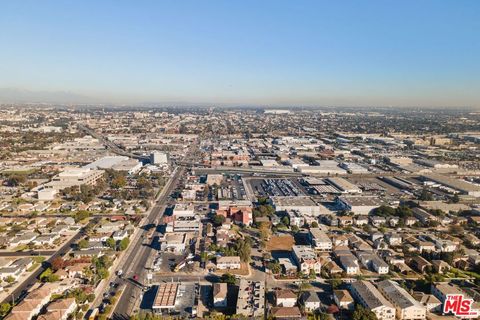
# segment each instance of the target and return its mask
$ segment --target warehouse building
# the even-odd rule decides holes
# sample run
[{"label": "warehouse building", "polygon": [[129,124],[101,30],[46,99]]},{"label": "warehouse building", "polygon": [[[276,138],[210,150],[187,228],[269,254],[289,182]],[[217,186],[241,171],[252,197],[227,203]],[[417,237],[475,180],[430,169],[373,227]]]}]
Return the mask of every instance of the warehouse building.
[{"label": "warehouse building", "polygon": [[297,211],[301,214],[315,217],[321,214],[327,214],[331,213],[327,208],[322,205],[315,203],[310,197],[304,196],[275,196],[270,198],[276,211]]},{"label": "warehouse building", "polygon": [[480,197],[480,186],[469,183],[465,181],[453,178],[438,174],[430,174],[421,176],[425,179],[432,181],[450,188],[457,190],[463,194],[469,195],[475,197]]},{"label": "warehouse building", "polygon": [[349,194],[356,193],[361,193],[362,191],[359,187],[354,184],[343,178],[339,178],[335,177],[337,178],[327,178],[326,181],[337,188],[338,189],[343,193],[351,193]]}]

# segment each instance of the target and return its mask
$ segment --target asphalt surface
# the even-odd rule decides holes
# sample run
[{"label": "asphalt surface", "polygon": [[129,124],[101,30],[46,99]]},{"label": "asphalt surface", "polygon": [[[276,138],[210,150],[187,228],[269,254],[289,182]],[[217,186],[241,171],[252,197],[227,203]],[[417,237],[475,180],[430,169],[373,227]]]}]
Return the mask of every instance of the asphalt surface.
[{"label": "asphalt surface", "polygon": [[145,284],[146,280],[146,276],[145,267],[152,252],[156,252],[155,245],[158,238],[158,229],[154,234],[151,240],[145,243],[146,237],[148,230],[145,226],[152,225],[157,219],[159,222],[166,208],[169,197],[177,185],[179,178],[183,175],[185,168],[179,167],[169,182],[167,189],[165,189],[148,216],[141,232],[141,236],[137,238],[135,243],[132,244],[134,247],[124,265],[117,268],[123,270],[122,279],[116,278],[113,283],[125,283],[125,288],[113,312],[112,319],[128,319],[136,302],[141,298],[142,291],[139,286],[132,281],[128,281],[123,279],[130,279],[136,275],[140,284]]}]

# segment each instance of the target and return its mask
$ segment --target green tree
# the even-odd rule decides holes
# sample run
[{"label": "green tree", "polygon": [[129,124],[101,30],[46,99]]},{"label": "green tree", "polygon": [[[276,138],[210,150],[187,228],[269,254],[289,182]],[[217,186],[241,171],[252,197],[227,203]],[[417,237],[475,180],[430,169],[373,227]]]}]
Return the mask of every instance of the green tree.
[{"label": "green tree", "polygon": [[124,238],[119,242],[119,246],[118,246],[120,251],[122,251],[126,250],[128,246],[130,241],[129,238],[126,237]]},{"label": "green tree", "polygon": [[10,303],[1,303],[0,306],[0,316],[4,317],[5,316],[8,314],[12,306],[11,307]]},{"label": "green tree", "polygon": [[395,209],[389,206],[385,205],[381,205],[381,206],[373,210],[373,214],[377,216],[387,217],[392,216],[395,214]]},{"label": "green tree", "polygon": [[409,207],[405,206],[400,206],[394,210],[396,215],[397,216],[404,219],[409,217],[413,216],[413,212]]},{"label": "green tree", "polygon": [[108,237],[110,238],[107,238],[106,243],[107,246],[112,249],[116,249],[116,242],[112,237]]},{"label": "green tree", "polygon": [[313,228],[318,228],[319,226],[318,222],[314,221],[312,222],[310,227]]},{"label": "green tree", "polygon": [[219,226],[221,225],[225,222],[226,218],[224,216],[220,215],[215,215],[213,219],[213,222],[215,226]]},{"label": "green tree", "polygon": [[109,273],[107,269],[105,268],[99,268],[98,270],[97,268],[97,273],[101,280],[102,279],[106,279],[109,275]]},{"label": "green tree", "polygon": [[74,219],[77,223],[78,222],[90,217],[91,215],[92,214],[88,211],[84,210],[79,210],[81,211],[77,211],[74,215]]},{"label": "green tree", "polygon": [[429,190],[423,189],[420,195],[419,200],[426,201],[431,201],[433,200],[433,196],[432,196],[431,192],[427,191]]},{"label": "green tree", "polygon": [[338,279],[332,279],[330,283],[332,287],[333,290],[334,288],[334,290],[339,287],[342,283],[342,280]]},{"label": "green tree", "polygon": [[5,280],[6,282],[10,284],[14,282],[15,282],[15,278],[12,276],[10,275],[6,277]]},{"label": "green tree", "polygon": [[282,270],[281,266],[278,262],[274,261],[276,262],[269,262],[267,266],[268,269],[274,274],[279,274]]},{"label": "green tree", "polygon": [[119,189],[125,187],[126,183],[127,183],[126,178],[122,175],[120,175],[113,179],[111,183],[111,187],[114,189]]},{"label": "green tree", "polygon": [[54,274],[51,268],[48,268],[40,274],[39,279],[43,282],[55,282],[60,280],[58,275]]},{"label": "green tree", "polygon": [[231,285],[235,285],[236,281],[236,280],[235,276],[229,273],[226,273],[221,276],[220,281]]},{"label": "green tree", "polygon": [[357,305],[353,314],[352,317],[353,320],[377,320],[375,313],[370,310],[367,309],[360,305]]},{"label": "green tree", "polygon": [[79,241],[77,245],[78,245],[79,249],[83,249],[87,248],[89,243],[88,240],[84,239],[83,239]]},{"label": "green tree", "polygon": [[251,246],[249,242],[250,241],[243,240],[239,240],[237,243],[237,250],[238,254],[240,257],[241,261],[249,263],[248,262],[250,261],[251,257]]}]

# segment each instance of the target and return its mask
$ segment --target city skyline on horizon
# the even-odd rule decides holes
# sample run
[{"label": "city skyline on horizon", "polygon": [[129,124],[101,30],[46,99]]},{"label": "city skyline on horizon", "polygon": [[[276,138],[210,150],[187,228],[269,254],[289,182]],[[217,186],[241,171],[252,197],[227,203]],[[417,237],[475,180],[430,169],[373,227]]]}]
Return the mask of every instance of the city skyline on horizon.
[{"label": "city skyline on horizon", "polygon": [[0,5],[0,27],[8,32],[0,34],[0,42],[7,44],[0,54],[0,103],[45,102],[49,103],[136,104],[149,103],[183,105],[319,107],[324,106],[463,107],[480,108],[480,68],[479,13],[480,3],[473,1],[449,3],[407,1],[397,4],[375,1],[343,5],[326,2],[308,1],[293,3],[282,1],[227,3],[221,1],[170,3],[145,2],[140,5],[118,2],[67,4],[57,0],[41,4],[27,1],[20,3],[4,3]]}]

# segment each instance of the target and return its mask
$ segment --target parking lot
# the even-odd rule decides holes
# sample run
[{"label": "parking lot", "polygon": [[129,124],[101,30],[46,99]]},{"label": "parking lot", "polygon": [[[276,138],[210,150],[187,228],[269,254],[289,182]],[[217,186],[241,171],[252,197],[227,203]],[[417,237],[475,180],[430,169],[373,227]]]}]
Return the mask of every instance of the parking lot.
[{"label": "parking lot", "polygon": [[258,196],[266,197],[267,196],[302,196],[306,194],[303,186],[301,186],[297,179],[274,179],[270,178],[268,179],[253,179],[249,181],[253,191]]}]

